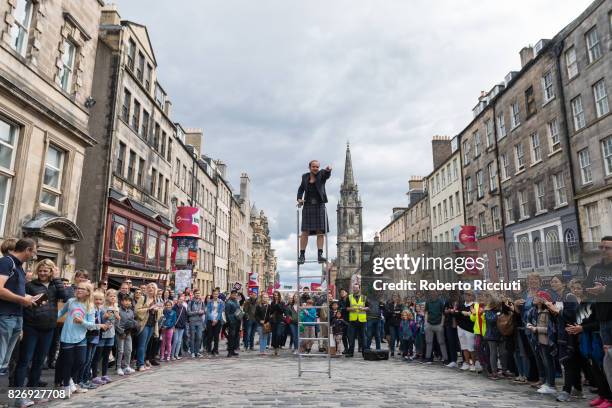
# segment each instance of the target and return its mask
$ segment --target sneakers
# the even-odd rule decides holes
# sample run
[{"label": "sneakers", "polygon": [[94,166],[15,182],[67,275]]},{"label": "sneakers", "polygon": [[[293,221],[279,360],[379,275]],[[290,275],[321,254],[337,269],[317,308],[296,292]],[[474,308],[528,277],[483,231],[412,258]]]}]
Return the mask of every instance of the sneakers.
[{"label": "sneakers", "polygon": [[573,397],[580,399],[584,398],[583,392],[575,389],[573,389],[570,395]]},{"label": "sneakers", "polygon": [[482,367],[480,363],[481,362],[476,362],[474,366],[475,368],[474,372],[475,371],[479,373],[482,372]]},{"label": "sneakers", "polygon": [[191,357],[194,358],[196,358],[196,354],[195,353],[191,353]]},{"label": "sneakers", "polygon": [[457,363],[455,362],[451,362],[447,364],[446,367],[451,368],[457,368]]},{"label": "sneakers", "polygon": [[429,359],[425,359],[423,362],[423,364],[428,365],[432,365],[433,363],[433,359],[431,358]]},{"label": "sneakers", "polygon": [[87,393],[88,391],[88,389],[87,388],[83,388],[75,385],[76,389],[74,392],[75,393]]},{"label": "sneakers", "polygon": [[612,408],[612,402],[608,401],[610,400],[605,400],[600,404],[595,407],[598,408]]},{"label": "sneakers", "polygon": [[562,391],[557,395],[556,400],[560,402],[567,402],[571,399],[570,394],[565,391]]},{"label": "sneakers", "polygon": [[538,388],[537,392],[541,394],[555,394],[557,393],[556,389],[552,387],[547,384],[545,384]]},{"label": "sneakers", "polygon": [[471,370],[470,369],[471,367],[468,363],[464,362],[461,367],[460,370],[465,371]]},{"label": "sneakers", "polygon": [[145,366],[141,366],[137,368],[137,371],[140,372],[146,371],[146,367]]},{"label": "sneakers", "polygon": [[120,368],[118,368],[117,371],[117,375],[122,376],[126,375],[125,374],[125,372]]},{"label": "sneakers", "polygon": [[109,383],[113,381],[112,380],[108,375],[106,375],[101,378],[105,383]]},{"label": "sneakers", "polygon": [[72,393],[76,392],[77,388],[75,384],[72,379],[70,379],[69,386],[68,386],[70,390],[71,394]]},{"label": "sneakers", "polygon": [[63,398],[65,399],[69,399],[72,393],[72,389],[70,385],[63,387],[64,393]]},{"label": "sneakers", "polygon": [[103,379],[99,377],[95,377],[92,381],[93,384],[100,385],[105,385],[106,383]]},{"label": "sneakers", "polygon": [[80,387],[83,388],[90,389],[94,389],[98,388],[98,386],[89,381],[88,382],[79,384]]},{"label": "sneakers", "polygon": [[129,366],[128,366],[124,369],[124,373],[127,374],[131,374],[135,372],[135,370]]},{"label": "sneakers", "polygon": [[16,402],[15,406],[18,408],[22,408],[29,407],[35,404],[35,402],[29,399],[25,398],[21,399],[16,400]]}]

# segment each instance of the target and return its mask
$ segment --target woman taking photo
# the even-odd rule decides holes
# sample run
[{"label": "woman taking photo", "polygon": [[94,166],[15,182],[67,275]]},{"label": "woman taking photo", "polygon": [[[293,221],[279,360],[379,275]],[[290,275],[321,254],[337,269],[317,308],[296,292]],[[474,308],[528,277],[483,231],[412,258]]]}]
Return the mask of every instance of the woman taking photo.
[{"label": "woman taking photo", "polygon": [[270,321],[272,325],[272,346],[274,349],[274,355],[277,356],[282,345],[282,340],[284,329],[284,323],[285,305],[282,299],[281,295],[279,291],[274,291],[270,308]]},{"label": "woman taking photo", "polygon": [[265,356],[266,354],[267,341],[270,325],[270,313],[269,296],[265,293],[260,295],[256,309],[255,314],[256,321],[258,322],[257,329],[259,337],[259,341],[260,355]]},{"label": "woman taking photo", "polygon": [[145,366],[145,355],[151,339],[155,334],[158,338],[158,322],[161,317],[162,309],[155,300],[157,293],[157,285],[151,282],[146,288],[146,294],[136,300],[135,313],[140,329],[137,340],[137,366],[138,371],[144,371],[150,368],[150,365]]}]

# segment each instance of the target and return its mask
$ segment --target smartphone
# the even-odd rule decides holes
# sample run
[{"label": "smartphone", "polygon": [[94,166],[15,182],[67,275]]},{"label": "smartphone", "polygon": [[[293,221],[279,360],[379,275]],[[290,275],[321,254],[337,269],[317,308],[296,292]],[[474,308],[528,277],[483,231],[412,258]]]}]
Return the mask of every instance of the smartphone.
[{"label": "smartphone", "polygon": [[37,306],[41,306],[43,303],[44,302],[48,300],[48,296],[47,293],[43,293],[38,295],[37,295],[34,297],[35,303]]}]

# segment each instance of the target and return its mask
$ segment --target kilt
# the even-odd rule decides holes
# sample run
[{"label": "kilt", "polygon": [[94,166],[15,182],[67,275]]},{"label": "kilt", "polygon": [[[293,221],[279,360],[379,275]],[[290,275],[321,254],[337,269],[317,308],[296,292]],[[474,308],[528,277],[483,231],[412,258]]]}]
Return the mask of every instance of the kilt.
[{"label": "kilt", "polygon": [[311,205],[307,204],[303,205],[302,214],[301,231],[307,231],[311,235],[316,235],[317,231],[322,231],[325,233],[329,232],[329,226],[327,222],[326,209],[325,204],[321,203],[322,204]]}]

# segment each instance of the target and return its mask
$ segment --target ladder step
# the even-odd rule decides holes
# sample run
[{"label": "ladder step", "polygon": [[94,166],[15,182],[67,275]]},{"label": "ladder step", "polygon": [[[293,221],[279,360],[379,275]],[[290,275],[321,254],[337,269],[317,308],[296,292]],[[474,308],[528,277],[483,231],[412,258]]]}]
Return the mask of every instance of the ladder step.
[{"label": "ladder step", "polygon": [[[305,260],[304,263],[319,263],[318,260]],[[322,262],[321,264],[323,264]]]},{"label": "ladder step", "polygon": [[312,354],[304,353],[300,353],[299,356],[302,357],[324,357],[326,358],[330,356],[330,354],[326,353]]},{"label": "ladder step", "polygon": [[319,275],[312,275],[300,276],[298,273],[297,279],[320,279],[325,278],[325,276]]},{"label": "ladder step", "polygon": [[318,373],[330,374],[329,370],[311,370],[305,369],[307,370],[300,370],[301,374],[303,372]]}]

